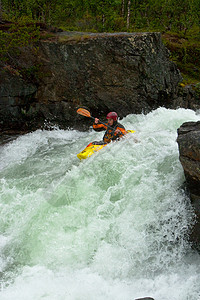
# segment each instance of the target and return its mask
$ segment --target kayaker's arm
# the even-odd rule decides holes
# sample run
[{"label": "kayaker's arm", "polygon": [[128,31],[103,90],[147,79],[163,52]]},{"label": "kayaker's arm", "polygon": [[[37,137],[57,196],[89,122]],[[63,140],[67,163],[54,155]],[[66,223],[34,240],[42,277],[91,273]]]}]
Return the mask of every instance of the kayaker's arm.
[{"label": "kayaker's arm", "polygon": [[99,131],[107,130],[107,126],[103,125],[105,124],[99,123],[93,123],[93,129],[98,132]]},{"label": "kayaker's arm", "polygon": [[123,125],[119,124],[117,128],[114,133],[114,135],[112,139],[112,140],[116,140],[121,138],[122,137],[127,134],[127,132],[124,127]]}]

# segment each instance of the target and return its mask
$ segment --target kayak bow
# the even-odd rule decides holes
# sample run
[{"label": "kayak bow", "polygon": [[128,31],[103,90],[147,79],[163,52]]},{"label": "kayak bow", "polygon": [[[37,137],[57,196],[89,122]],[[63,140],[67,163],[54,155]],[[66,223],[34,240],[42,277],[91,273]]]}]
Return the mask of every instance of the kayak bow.
[{"label": "kayak bow", "polygon": [[[85,159],[89,157],[95,153],[96,152],[97,152],[107,145],[108,144],[101,144],[91,143],[89,144],[88,144],[86,148],[79,153],[78,152],[77,156],[80,160]],[[136,131],[132,130],[127,130],[128,133],[133,133]]]}]

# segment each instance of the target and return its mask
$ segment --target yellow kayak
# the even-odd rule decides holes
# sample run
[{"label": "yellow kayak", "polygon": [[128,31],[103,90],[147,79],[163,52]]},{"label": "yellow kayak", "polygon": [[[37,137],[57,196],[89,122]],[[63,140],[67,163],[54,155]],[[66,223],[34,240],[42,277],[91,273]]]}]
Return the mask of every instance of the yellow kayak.
[{"label": "yellow kayak", "polygon": [[96,152],[100,150],[108,144],[103,144],[101,145],[90,143],[85,149],[78,154],[77,153],[77,157],[81,160],[81,159],[85,159],[89,157]]},{"label": "yellow kayak", "polygon": [[[91,143],[89,144],[88,144],[86,148],[79,153],[78,152],[77,156],[81,161],[81,159],[85,159],[89,157],[96,152],[97,152],[107,145],[108,144],[95,144]],[[128,133],[133,133],[136,131],[132,130],[127,130]]]}]

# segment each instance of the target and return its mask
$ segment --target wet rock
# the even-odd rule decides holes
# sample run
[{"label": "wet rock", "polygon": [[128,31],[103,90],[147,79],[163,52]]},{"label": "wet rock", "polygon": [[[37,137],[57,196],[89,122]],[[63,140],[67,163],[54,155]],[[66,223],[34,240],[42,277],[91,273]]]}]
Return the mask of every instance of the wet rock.
[{"label": "wet rock", "polygon": [[200,121],[196,122],[187,122],[182,124],[178,131],[178,136],[177,140],[179,148],[179,155],[180,161],[183,167],[188,189],[190,193],[190,198],[196,214],[196,223],[193,230],[191,237],[193,243],[196,249],[200,250]]}]

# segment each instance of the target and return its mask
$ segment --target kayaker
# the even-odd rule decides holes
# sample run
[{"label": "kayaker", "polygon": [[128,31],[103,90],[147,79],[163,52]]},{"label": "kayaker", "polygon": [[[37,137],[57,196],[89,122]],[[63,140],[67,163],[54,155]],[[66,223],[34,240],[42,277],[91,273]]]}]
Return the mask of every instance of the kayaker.
[{"label": "kayaker", "polygon": [[[118,120],[118,116],[116,112],[109,112],[106,117],[108,121],[105,125],[100,122],[98,118],[95,118],[94,124],[93,125],[93,129],[96,131],[101,131],[106,130],[106,131],[103,138],[103,142],[106,144],[112,142],[110,141],[114,141],[118,140],[126,134],[127,134],[127,132],[122,124],[118,123],[117,118]],[[109,126],[106,126],[107,125]]]}]

